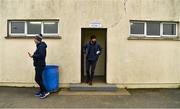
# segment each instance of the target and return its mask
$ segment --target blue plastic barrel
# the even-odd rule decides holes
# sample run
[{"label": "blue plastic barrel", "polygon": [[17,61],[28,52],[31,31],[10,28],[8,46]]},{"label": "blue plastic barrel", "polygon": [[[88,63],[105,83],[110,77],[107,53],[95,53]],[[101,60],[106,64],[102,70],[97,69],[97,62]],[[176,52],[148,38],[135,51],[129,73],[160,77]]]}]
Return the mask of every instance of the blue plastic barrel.
[{"label": "blue plastic barrel", "polygon": [[47,91],[51,92],[55,92],[58,91],[59,85],[59,73],[58,66],[56,65],[47,65],[45,68],[45,69],[43,73],[43,81],[45,88],[46,86]]}]

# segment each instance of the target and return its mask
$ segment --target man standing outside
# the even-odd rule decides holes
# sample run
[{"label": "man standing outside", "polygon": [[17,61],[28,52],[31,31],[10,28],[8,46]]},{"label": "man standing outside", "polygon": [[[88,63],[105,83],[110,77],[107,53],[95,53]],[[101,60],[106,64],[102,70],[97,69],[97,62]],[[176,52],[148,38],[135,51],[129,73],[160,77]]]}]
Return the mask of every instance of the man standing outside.
[{"label": "man standing outside", "polygon": [[[98,44],[96,40],[96,36],[94,34],[93,36],[92,34],[91,39],[86,45],[85,43],[83,50],[86,55],[86,70],[87,78],[86,83],[89,83],[87,84],[92,85],[92,80],[93,82],[94,75],[96,64],[98,60],[99,56],[100,55],[102,51],[102,47]],[[91,71],[90,69],[91,67]]]},{"label": "man standing outside", "polygon": [[35,68],[35,80],[38,85],[39,85],[40,89],[40,91],[39,91],[34,95],[40,97],[42,99],[47,97],[50,93],[48,92],[47,91],[43,83],[43,79],[42,78],[43,72],[46,66],[46,61],[45,63],[46,55],[46,50],[47,46],[45,42],[42,42],[42,34],[38,34],[34,39],[34,41],[36,45],[36,50],[32,56],[31,53],[28,52],[30,58],[31,57],[33,60],[33,64]]}]

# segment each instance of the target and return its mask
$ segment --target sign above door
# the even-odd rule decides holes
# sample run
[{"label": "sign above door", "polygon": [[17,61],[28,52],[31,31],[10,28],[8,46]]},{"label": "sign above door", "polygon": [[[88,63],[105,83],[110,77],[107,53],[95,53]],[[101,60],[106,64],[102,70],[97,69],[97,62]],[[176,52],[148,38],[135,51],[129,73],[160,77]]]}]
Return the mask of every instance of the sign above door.
[{"label": "sign above door", "polygon": [[103,25],[99,22],[93,22],[89,24],[89,27],[92,28],[101,28],[102,26]]}]

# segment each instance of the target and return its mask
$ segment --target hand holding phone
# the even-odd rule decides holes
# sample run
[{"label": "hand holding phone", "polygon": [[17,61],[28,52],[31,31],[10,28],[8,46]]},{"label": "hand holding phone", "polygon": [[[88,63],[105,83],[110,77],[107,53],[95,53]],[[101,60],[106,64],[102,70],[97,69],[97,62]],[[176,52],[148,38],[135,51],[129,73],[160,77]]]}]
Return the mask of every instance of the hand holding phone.
[{"label": "hand holding phone", "polygon": [[32,58],[32,57],[31,53],[28,52],[29,57]]}]

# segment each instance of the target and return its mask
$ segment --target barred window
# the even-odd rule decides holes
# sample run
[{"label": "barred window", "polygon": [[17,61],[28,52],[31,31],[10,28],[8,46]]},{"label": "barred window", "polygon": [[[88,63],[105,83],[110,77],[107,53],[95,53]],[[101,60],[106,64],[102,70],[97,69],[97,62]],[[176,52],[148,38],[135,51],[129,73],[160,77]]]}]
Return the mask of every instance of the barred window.
[{"label": "barred window", "polygon": [[177,37],[177,32],[178,34],[177,29],[178,31],[177,27],[178,23],[170,22],[166,22],[150,21],[131,21],[130,24],[130,36],[151,37]]}]

